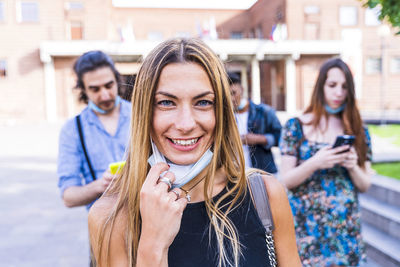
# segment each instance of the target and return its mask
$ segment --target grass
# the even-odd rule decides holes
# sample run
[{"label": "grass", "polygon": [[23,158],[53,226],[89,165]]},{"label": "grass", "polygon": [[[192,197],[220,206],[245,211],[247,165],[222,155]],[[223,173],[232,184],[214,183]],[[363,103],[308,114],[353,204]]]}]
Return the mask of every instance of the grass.
[{"label": "grass", "polygon": [[394,125],[368,125],[368,129],[370,130],[371,134],[376,135],[382,138],[386,138],[390,139],[391,143],[395,145],[400,146],[400,125],[396,124],[392,124]]},{"label": "grass", "polygon": [[[368,125],[368,128],[371,134],[383,138],[389,139],[392,144],[396,146],[400,146],[400,125],[396,124],[390,125]],[[395,162],[391,163],[378,163],[372,164],[372,167],[378,174],[394,178],[400,180],[400,162]]]},{"label": "grass", "polygon": [[372,168],[379,174],[381,175],[391,177],[400,180],[400,162],[395,162],[393,163],[378,163],[372,164]]}]

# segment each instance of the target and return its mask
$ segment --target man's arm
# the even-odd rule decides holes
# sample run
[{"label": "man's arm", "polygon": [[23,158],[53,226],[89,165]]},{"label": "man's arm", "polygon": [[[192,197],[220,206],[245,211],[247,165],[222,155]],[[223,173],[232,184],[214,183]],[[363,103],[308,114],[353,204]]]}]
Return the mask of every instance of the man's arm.
[{"label": "man's arm", "polygon": [[264,119],[266,123],[267,126],[266,126],[264,135],[267,140],[267,144],[263,146],[265,149],[269,149],[273,146],[277,146],[278,145],[282,127],[280,122],[276,115],[275,110],[271,107],[267,106],[263,106],[264,112]]},{"label": "man's arm", "polygon": [[65,189],[63,195],[63,199],[65,206],[70,207],[75,207],[89,204],[95,200],[102,195],[102,194],[106,189],[111,181],[113,176],[107,171],[103,176],[103,178],[97,180],[91,183],[85,185],[77,186],[71,186]]},{"label": "man's arm", "polygon": [[274,109],[263,105],[263,106],[258,107],[263,109],[263,120],[265,121],[266,125],[265,129],[263,133],[249,133],[242,137],[242,143],[249,145],[262,145],[265,149],[269,149],[273,146],[277,146],[279,141],[280,136],[282,127],[279,120],[276,115]]},{"label": "man's arm", "polygon": [[64,204],[68,207],[75,207],[89,204],[99,197],[107,187],[112,178],[111,174],[106,172],[103,176],[106,179],[99,179],[83,186],[81,177],[83,152],[80,148],[81,144],[80,143],[75,120],[70,120],[65,124],[60,133],[59,142],[58,165],[57,171],[59,179],[58,186],[60,189]]}]

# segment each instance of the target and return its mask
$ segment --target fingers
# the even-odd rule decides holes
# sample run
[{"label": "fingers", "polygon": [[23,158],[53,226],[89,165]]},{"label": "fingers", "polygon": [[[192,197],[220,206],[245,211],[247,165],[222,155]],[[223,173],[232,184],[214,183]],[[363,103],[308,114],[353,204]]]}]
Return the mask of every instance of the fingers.
[{"label": "fingers", "polygon": [[174,200],[178,200],[181,196],[181,190],[179,188],[175,188],[171,190],[170,191],[171,196],[172,194],[176,196],[175,197],[176,199]]},{"label": "fingers", "polygon": [[169,190],[172,184],[175,180],[175,176],[172,172],[168,172],[168,171],[163,174],[165,175],[161,175],[157,182],[158,187],[161,187],[167,189],[165,190]]},{"label": "fingers", "polygon": [[111,180],[116,176],[112,174],[110,174],[112,173],[108,170],[104,172],[102,176],[103,179]]},{"label": "fingers", "polygon": [[350,146],[348,145],[342,145],[344,146],[340,146],[332,149],[332,152],[336,154],[338,153],[345,152],[345,151],[350,149]]},{"label": "fingers", "polygon": [[188,201],[186,198],[181,196],[180,198],[175,201],[176,205],[177,205],[181,212],[184,212],[182,211],[186,208]]},{"label": "fingers", "polygon": [[329,146],[324,146],[320,148],[319,151],[326,151],[331,149],[331,147]]},{"label": "fingers", "polygon": [[150,170],[143,185],[147,187],[147,185],[152,186],[153,186],[157,185],[159,177],[163,172],[168,170],[169,169],[169,165],[165,163],[160,163],[162,162],[155,164]]}]

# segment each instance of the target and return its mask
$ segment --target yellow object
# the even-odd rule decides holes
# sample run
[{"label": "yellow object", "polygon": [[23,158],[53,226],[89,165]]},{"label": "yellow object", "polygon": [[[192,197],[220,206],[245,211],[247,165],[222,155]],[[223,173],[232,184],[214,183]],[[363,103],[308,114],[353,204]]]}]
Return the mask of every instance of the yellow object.
[{"label": "yellow object", "polygon": [[110,164],[109,167],[111,174],[116,175],[114,174],[119,174],[123,167],[124,167],[125,163],[125,161],[121,161],[119,162],[115,162]]}]

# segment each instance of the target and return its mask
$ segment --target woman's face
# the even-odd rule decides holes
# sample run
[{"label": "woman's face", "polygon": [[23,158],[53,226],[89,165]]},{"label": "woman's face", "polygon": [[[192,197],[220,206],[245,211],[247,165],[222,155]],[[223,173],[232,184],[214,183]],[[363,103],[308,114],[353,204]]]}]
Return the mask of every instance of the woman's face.
[{"label": "woman's face", "polygon": [[345,102],[347,95],[348,91],[346,81],[345,75],[341,69],[335,67],[330,69],[327,73],[327,78],[324,85],[324,91],[325,103],[329,105],[331,108],[335,109],[341,106]]},{"label": "woman's face", "polygon": [[207,74],[200,65],[193,63],[172,63],[163,68],[155,94],[153,111],[152,134],[153,139],[158,148],[163,155],[175,164],[184,165],[195,163],[211,145],[213,141],[215,125],[215,94]]}]

